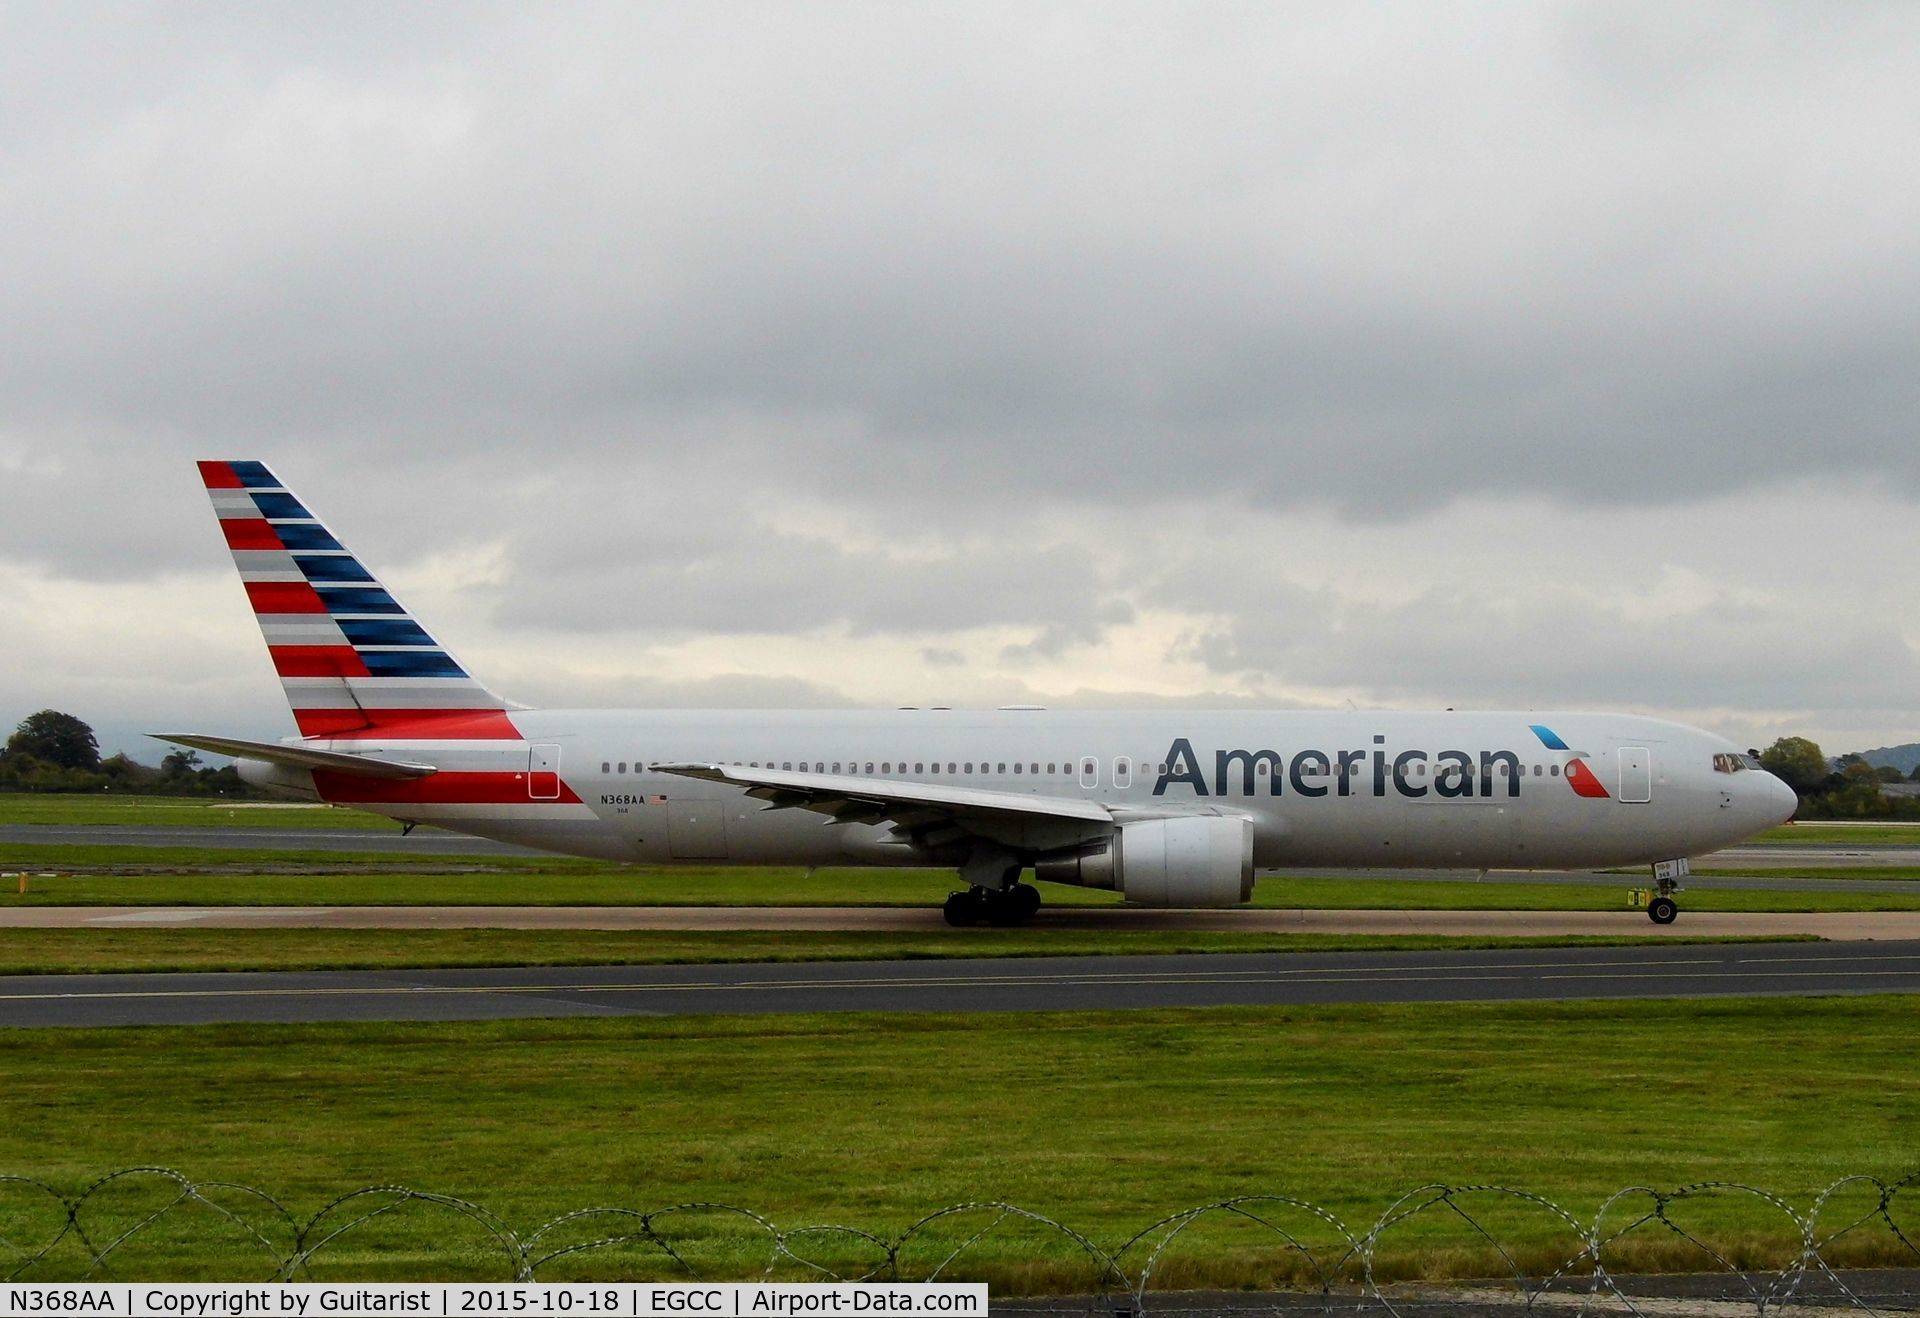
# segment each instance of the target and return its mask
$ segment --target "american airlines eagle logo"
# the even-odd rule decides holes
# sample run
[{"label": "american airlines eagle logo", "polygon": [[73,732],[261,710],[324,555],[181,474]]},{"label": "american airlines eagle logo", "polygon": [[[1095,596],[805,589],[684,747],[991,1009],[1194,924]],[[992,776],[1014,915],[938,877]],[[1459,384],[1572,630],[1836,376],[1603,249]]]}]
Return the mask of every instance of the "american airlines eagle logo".
[{"label": "american airlines eagle logo", "polygon": [[1610,794],[1578,753],[1573,753],[1564,741],[1551,729],[1543,725],[1530,725],[1531,729],[1547,749],[1570,753],[1565,765],[1565,778],[1576,794],[1582,797],[1600,799],[1610,799]]}]

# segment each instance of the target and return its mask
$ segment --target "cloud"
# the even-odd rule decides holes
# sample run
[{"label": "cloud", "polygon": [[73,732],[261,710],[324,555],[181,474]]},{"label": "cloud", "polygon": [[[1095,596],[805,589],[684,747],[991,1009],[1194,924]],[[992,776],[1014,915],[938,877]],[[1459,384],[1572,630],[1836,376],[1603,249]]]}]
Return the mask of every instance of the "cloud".
[{"label": "cloud", "polygon": [[[74,616],[220,567],[189,459],[264,456],[361,552],[546,691],[701,699],[702,663],[813,702],[930,690],[1141,693],[1300,701],[1471,699],[1517,689],[1768,719],[1911,718],[1912,595],[1890,547],[1905,549],[1920,491],[1920,361],[1919,15],[1904,7],[1544,6],[1523,11],[1386,8],[646,8],[581,2],[558,11],[332,6],[325,21],[237,4],[102,10],[12,5],[0,21],[0,564]],[[1719,536],[1781,513],[1782,491],[1813,491],[1820,526],[1760,529],[1729,568]],[[1706,585],[1680,612],[1651,610],[1634,586],[1693,574]],[[112,616],[72,620],[97,641],[102,682],[129,674]],[[1582,613],[1556,630],[1565,654],[1529,627],[1553,606]],[[1643,575],[1607,582],[1581,565],[1614,556]],[[1705,631],[1733,646],[1731,676],[1695,640]],[[578,670],[532,662],[532,649],[585,655]]]}]

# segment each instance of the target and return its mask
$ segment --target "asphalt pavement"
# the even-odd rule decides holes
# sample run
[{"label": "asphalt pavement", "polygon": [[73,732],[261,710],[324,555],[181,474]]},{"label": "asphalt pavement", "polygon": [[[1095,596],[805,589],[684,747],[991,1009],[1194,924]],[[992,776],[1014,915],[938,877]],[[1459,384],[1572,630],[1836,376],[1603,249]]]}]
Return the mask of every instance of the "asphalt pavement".
[{"label": "asphalt pavement", "polygon": [[1920,992],[1920,940],[1880,943],[1665,945],[1427,952],[1369,952],[714,965],[9,977],[0,982],[0,1026],[98,1026],[232,1022],[385,1021],[886,1011],[993,1012],[1348,1003],[1516,1001]]},{"label": "asphalt pavement", "polygon": [[[919,933],[964,940],[974,932],[949,929],[934,905],[878,907],[769,906],[528,906],[0,906],[0,929],[103,928],[494,929]],[[1424,910],[1345,910],[1286,908],[1169,909],[1111,906],[1044,906],[1028,927],[1040,930],[1406,935],[1473,937],[1633,936],[1685,940],[1706,937],[1806,937],[1845,941],[1920,939],[1920,911],[1794,912],[1699,912],[1683,909],[1678,922],[1660,927],[1624,904],[1612,911]]]}]

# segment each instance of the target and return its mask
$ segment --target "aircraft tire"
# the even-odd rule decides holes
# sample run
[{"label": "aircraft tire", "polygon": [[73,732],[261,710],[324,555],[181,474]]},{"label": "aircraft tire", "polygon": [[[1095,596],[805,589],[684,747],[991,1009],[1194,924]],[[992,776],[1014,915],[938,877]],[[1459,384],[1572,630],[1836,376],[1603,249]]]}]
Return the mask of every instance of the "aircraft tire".
[{"label": "aircraft tire", "polygon": [[1647,908],[1649,919],[1656,924],[1663,925],[1673,924],[1679,911],[1677,905],[1670,897],[1661,896],[1655,898],[1649,903]]},{"label": "aircraft tire", "polygon": [[986,894],[984,905],[987,923],[996,927],[1010,927],[1024,923],[1027,913],[1012,889]]},{"label": "aircraft tire", "polygon": [[1030,918],[1038,912],[1042,903],[1041,895],[1038,889],[1031,884],[1017,883],[1006,891],[1006,897],[1019,913],[1019,918],[1023,921]]},{"label": "aircraft tire", "polygon": [[973,891],[951,893],[942,907],[946,923],[955,927],[969,927],[987,918],[986,906]]}]

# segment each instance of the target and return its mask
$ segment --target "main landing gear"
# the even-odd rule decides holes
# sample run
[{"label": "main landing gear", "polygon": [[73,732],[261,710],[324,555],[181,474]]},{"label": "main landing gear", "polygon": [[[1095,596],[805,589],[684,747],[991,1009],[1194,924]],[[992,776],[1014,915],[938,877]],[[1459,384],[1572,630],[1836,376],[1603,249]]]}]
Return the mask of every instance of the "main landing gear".
[{"label": "main landing gear", "polygon": [[947,924],[958,927],[985,924],[1004,927],[1021,924],[1037,912],[1041,904],[1041,895],[1038,889],[1028,884],[1016,882],[1002,889],[993,889],[978,885],[950,894],[944,905],[943,912]]}]

